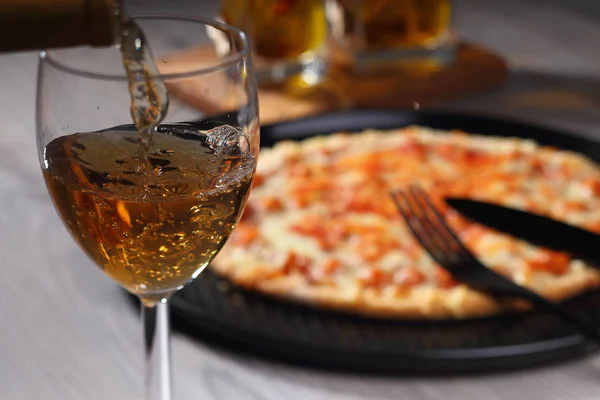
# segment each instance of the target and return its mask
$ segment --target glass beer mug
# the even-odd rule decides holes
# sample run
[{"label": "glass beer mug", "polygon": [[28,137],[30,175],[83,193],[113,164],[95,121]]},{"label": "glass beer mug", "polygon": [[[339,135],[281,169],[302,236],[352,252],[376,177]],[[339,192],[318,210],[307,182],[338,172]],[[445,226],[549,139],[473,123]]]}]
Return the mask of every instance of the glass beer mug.
[{"label": "glass beer mug", "polygon": [[328,8],[336,41],[350,55],[358,69],[379,65],[410,64],[432,67],[447,65],[454,59],[456,43],[451,30],[451,24],[454,0],[334,0],[334,4],[330,4]]},{"label": "glass beer mug", "polygon": [[309,87],[320,82],[327,71],[327,51],[328,25],[325,11],[324,0],[221,0],[221,17],[224,21],[246,32],[250,39],[257,73],[260,85],[285,83]]}]

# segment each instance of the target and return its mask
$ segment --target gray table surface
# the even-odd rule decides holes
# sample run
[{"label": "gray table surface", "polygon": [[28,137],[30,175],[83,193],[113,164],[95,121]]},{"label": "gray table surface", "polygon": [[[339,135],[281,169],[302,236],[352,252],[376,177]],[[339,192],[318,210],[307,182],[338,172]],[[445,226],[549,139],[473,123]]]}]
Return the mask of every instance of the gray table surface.
[{"label": "gray table surface", "polygon": [[[90,263],[69,237],[55,214],[44,187],[38,167],[34,137],[34,99],[36,54],[24,53],[0,56],[0,321],[0,400],[25,399],[141,399],[142,367],[140,327],[137,316],[117,287]],[[445,108],[507,116],[563,129],[600,140],[600,55],[598,41],[600,37],[600,1],[524,0],[460,0],[457,23],[463,37],[484,44],[506,56],[514,70],[509,82],[503,91],[455,103]],[[173,343],[176,391],[176,399],[236,400],[299,399],[306,400],[335,399],[422,400],[571,399],[590,400],[600,398],[600,355],[595,355],[557,365],[515,372],[481,376],[424,378],[414,377],[381,378],[332,374],[279,365],[214,349],[175,333]],[[130,8],[150,12],[210,14],[215,10],[215,2],[174,0],[131,0]]]}]

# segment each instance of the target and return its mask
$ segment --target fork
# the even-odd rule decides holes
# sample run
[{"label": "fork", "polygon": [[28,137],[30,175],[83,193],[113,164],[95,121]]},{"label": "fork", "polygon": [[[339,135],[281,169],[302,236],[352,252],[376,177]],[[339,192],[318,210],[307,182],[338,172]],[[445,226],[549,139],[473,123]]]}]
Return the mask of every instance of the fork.
[{"label": "fork", "polygon": [[392,197],[399,212],[416,239],[435,261],[456,279],[479,291],[485,292],[491,295],[509,298],[526,300],[538,307],[552,313],[556,317],[569,324],[586,337],[600,344],[600,334],[596,328],[565,310],[560,306],[517,284],[483,265],[472,252],[468,250],[446,222],[442,213],[434,204],[427,193],[420,187],[416,185],[409,185],[408,189],[391,192]]}]

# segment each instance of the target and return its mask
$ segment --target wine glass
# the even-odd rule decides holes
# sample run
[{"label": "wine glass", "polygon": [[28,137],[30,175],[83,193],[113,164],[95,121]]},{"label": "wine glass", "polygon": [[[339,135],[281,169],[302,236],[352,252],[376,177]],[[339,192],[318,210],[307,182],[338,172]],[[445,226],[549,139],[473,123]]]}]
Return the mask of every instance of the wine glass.
[{"label": "wine glass", "polygon": [[[247,38],[241,31],[220,22],[197,18],[146,16],[132,18],[142,28],[159,72],[146,71],[145,81],[150,91],[166,87],[169,94],[168,112],[149,137],[140,138],[132,119],[130,86],[119,47],[99,48],[84,47],[42,52],[40,56],[37,101],[37,141],[39,157],[48,192],[66,228],[86,254],[110,277],[141,300],[146,362],[145,399],[171,399],[171,386],[168,301],[171,295],[198,276],[225,243],[242,213],[254,175],[259,144],[259,128],[256,87]],[[216,33],[227,39],[216,45],[209,38]]]}]

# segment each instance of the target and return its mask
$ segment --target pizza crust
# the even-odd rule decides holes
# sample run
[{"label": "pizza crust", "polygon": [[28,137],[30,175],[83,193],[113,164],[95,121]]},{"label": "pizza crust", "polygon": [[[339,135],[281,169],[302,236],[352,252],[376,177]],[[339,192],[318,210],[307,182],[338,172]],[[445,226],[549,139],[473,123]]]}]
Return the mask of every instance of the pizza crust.
[{"label": "pizza crust", "polygon": [[[490,296],[461,285],[451,289],[443,289],[431,288],[427,290],[415,290],[407,292],[402,296],[390,297],[379,295],[376,291],[362,290],[341,291],[336,287],[320,286],[309,283],[300,275],[285,276],[267,279],[269,268],[238,268],[235,263],[228,263],[226,259],[218,258],[211,264],[212,270],[247,290],[258,291],[269,296],[315,307],[378,318],[429,319],[460,319],[484,317],[509,311],[521,311],[530,309],[530,305],[524,302],[507,299],[496,299]],[[593,288],[600,286],[600,272],[589,269],[586,273],[563,280],[555,286],[538,288],[537,293],[550,300],[557,301],[566,300]],[[247,260],[251,264],[257,265],[258,261]]]}]

